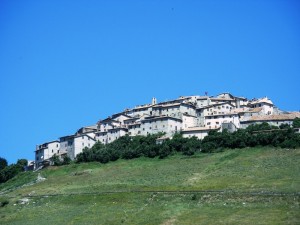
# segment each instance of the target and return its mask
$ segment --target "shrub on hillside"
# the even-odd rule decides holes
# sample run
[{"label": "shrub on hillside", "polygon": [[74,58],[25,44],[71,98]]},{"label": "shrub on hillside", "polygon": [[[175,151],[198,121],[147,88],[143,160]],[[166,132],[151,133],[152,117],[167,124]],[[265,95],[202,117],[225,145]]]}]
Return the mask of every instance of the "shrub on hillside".
[{"label": "shrub on hillside", "polygon": [[266,123],[261,123],[263,124],[252,125],[245,129],[239,129],[238,131],[231,133],[226,132],[228,131],[218,132],[210,132],[208,136],[203,139],[201,145],[202,152],[211,152],[216,151],[223,148],[239,148],[261,146],[265,146],[284,147],[295,148],[300,146],[299,135],[293,129],[288,126],[284,125],[280,129],[277,127],[271,126]]},{"label": "shrub on hillside", "polygon": [[0,207],[3,207],[9,204],[9,202],[6,198],[5,200],[1,200],[0,203]]},{"label": "shrub on hillside", "polygon": [[190,156],[195,154],[195,152],[199,151],[200,153],[201,147],[201,141],[195,137],[190,137],[192,138],[188,138],[184,145],[182,147],[182,153],[183,155],[187,155]]},{"label": "shrub on hillside", "polygon": [[[25,161],[23,160],[18,160],[18,163],[16,164],[12,164],[8,166],[7,165],[4,169],[0,170],[0,183],[3,183],[14,177],[20,173],[24,171],[24,166],[23,166]],[[26,161],[27,163],[27,160]]]},{"label": "shrub on hillside", "polygon": [[165,158],[171,154],[172,153],[172,149],[170,145],[169,146],[168,142],[166,142],[162,144],[159,147],[159,158],[161,159]]},{"label": "shrub on hillside", "polygon": [[4,158],[0,157],[0,170],[1,170],[8,166],[7,160]]},{"label": "shrub on hillside", "polygon": [[293,128],[300,128],[300,118],[295,118],[293,121]]}]

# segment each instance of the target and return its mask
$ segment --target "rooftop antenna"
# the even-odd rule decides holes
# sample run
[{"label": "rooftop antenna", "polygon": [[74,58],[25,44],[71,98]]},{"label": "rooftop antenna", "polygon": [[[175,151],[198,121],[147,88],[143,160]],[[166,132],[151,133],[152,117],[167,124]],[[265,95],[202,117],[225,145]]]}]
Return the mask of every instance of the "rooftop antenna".
[{"label": "rooftop antenna", "polygon": [[207,90],[205,93],[205,96],[209,95],[208,94]]}]

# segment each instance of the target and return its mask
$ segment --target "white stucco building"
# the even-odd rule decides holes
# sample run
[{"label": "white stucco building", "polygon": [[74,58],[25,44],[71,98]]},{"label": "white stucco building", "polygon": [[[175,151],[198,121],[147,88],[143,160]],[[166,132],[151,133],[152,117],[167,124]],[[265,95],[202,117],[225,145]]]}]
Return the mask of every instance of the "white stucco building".
[{"label": "white stucco building", "polygon": [[82,152],[82,151],[85,147],[89,148],[93,146],[96,142],[95,136],[96,136],[97,127],[98,126],[94,125],[93,126],[89,126],[80,128],[74,135],[71,135],[60,137],[60,152],[64,152],[73,160],[76,156],[78,154]]},{"label": "white stucco building", "polygon": [[60,142],[56,140],[55,141],[47,142],[36,146],[35,155],[35,161],[36,167],[38,167],[42,165],[44,161],[50,160],[51,157],[55,154],[59,155],[60,153]]},{"label": "white stucco building", "polygon": [[220,127],[216,128],[198,127],[193,127],[191,128],[187,128],[182,130],[182,133],[183,137],[187,138],[196,137],[199,139],[203,139],[206,135],[207,136],[210,131],[217,131],[221,128]]},{"label": "white stucco building", "polygon": [[251,108],[261,108],[265,115],[273,115],[274,106],[271,100],[266,97],[259,99],[256,100],[256,99],[250,102],[249,104]]},{"label": "white stucco building", "polygon": [[293,113],[289,113],[277,115],[263,115],[251,116],[251,117],[244,120],[241,120],[241,128],[247,128],[249,125],[254,124],[260,124],[264,122],[265,122],[273,126],[279,126],[283,124],[287,124],[291,126],[295,118],[300,118],[300,114],[299,112],[295,112]]}]

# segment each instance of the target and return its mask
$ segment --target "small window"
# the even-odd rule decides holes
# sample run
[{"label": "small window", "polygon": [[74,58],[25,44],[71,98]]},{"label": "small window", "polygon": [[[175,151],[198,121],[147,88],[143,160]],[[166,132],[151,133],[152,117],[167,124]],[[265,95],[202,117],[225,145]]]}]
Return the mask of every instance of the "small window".
[{"label": "small window", "polygon": [[84,146],[84,143],[82,143],[82,146]]},{"label": "small window", "polygon": [[84,136],[82,136],[82,139],[84,139]]}]

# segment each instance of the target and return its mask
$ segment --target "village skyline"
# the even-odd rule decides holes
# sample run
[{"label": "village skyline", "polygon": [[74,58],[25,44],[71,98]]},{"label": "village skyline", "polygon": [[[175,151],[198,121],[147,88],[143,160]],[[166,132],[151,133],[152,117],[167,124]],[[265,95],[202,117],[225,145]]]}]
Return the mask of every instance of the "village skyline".
[{"label": "village skyline", "polygon": [[34,159],[35,146],[75,132],[78,128],[93,124],[99,120],[129,108],[146,103],[150,104],[153,97],[159,102],[175,99],[181,96],[204,95],[213,96],[226,92],[249,99],[267,97],[280,109],[288,111],[300,111],[300,105],[298,88],[300,81],[300,23],[300,2],[291,0],[283,1],[147,1],[90,1],[86,3],[70,1],[11,1],[3,0],[0,4],[0,109],[0,157],[4,157],[11,163],[15,163],[18,158]]}]

